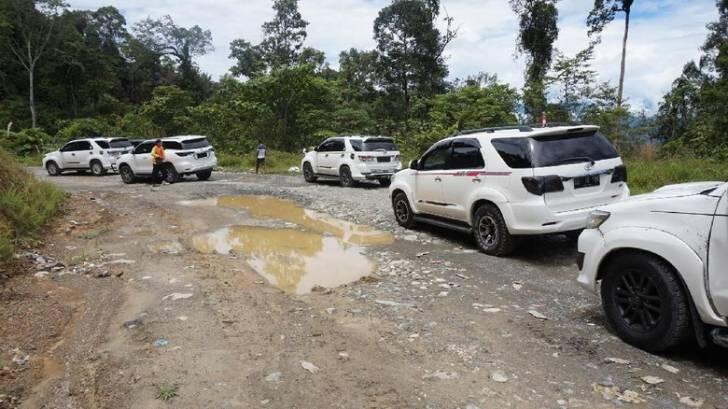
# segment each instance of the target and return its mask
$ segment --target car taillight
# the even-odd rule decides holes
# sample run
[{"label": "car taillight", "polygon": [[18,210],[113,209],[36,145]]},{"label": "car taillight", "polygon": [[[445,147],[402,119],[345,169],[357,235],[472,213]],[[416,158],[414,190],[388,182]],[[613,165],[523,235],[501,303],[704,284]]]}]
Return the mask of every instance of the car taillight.
[{"label": "car taillight", "polygon": [[535,195],[542,195],[545,193],[563,191],[564,188],[561,177],[557,175],[550,175],[546,176],[524,177],[522,179],[523,184],[527,191]]},{"label": "car taillight", "polygon": [[375,160],[375,158],[376,157],[372,156],[359,155],[358,157],[360,161],[365,162],[371,162]]},{"label": "car taillight", "polygon": [[175,152],[177,156],[183,157],[191,155],[194,152]]},{"label": "car taillight", "polygon": [[394,161],[400,161],[400,155],[395,155],[394,157]]},{"label": "car taillight", "polygon": [[627,169],[625,165],[620,165],[616,167],[615,167],[613,172],[612,174],[611,183],[623,182],[627,182],[628,180],[628,176]]}]

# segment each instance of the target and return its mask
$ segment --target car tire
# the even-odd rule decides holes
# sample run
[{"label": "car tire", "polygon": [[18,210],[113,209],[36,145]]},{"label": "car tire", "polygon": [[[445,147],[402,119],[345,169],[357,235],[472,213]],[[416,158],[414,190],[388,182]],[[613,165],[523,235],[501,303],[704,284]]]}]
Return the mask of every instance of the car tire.
[{"label": "car tire", "polygon": [[197,176],[198,180],[203,181],[209,180],[212,174],[212,170],[210,168],[209,170],[201,171],[196,173],[196,178]]},{"label": "car tire", "polygon": [[57,176],[61,174],[61,170],[59,166],[53,161],[49,161],[46,165],[46,169],[49,176]]},{"label": "car tire", "polygon": [[389,187],[391,184],[391,178],[383,178],[378,180],[379,184],[384,187]]},{"label": "car tire", "polygon": [[392,199],[392,204],[395,217],[396,220],[399,225],[405,228],[410,229],[414,228],[417,224],[414,218],[414,212],[413,212],[406,194],[402,192],[397,192]]},{"label": "car tire", "polygon": [[624,253],[608,263],[604,271],[601,286],[602,303],[608,323],[622,340],[639,348],[653,352],[667,351],[681,345],[689,339],[692,333],[689,300],[673,267],[660,258],[649,254],[637,253]]},{"label": "car tire", "polygon": [[350,168],[347,166],[343,166],[340,168],[339,175],[340,183],[342,187],[353,187],[357,184],[356,183],[352,177]]},{"label": "car tire", "polygon": [[131,184],[135,183],[136,179],[136,177],[133,172],[133,171],[130,166],[126,165],[122,165],[119,169],[119,173],[122,180],[125,184]]},{"label": "car tire", "polygon": [[505,256],[510,255],[513,251],[515,246],[513,237],[508,230],[506,223],[500,211],[496,206],[490,204],[486,204],[481,206],[475,211],[473,219],[473,234],[480,251],[486,254],[494,256]]},{"label": "car tire", "polygon": [[312,166],[309,162],[305,162],[303,166],[303,174],[305,181],[309,183],[313,183],[316,182],[317,178],[313,170]]},{"label": "car tire", "polygon": [[178,182],[180,180],[180,176],[173,165],[172,164],[168,164],[164,169],[163,176],[165,181],[171,184]]},{"label": "car tire", "polygon": [[90,169],[94,176],[103,176],[106,172],[101,162],[97,160],[91,161],[90,168]]}]

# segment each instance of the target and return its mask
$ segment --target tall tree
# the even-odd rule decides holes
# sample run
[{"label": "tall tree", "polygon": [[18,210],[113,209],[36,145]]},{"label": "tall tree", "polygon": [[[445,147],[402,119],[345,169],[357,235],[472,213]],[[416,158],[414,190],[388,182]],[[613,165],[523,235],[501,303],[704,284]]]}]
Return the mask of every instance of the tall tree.
[{"label": "tall tree", "polygon": [[552,62],[554,51],[554,43],[558,37],[558,12],[556,6],[556,0],[510,0],[510,5],[519,18],[519,32],[516,49],[518,53],[526,55],[526,62],[525,81],[523,95],[523,100],[526,113],[530,120],[536,121],[546,109],[545,79]]},{"label": "tall tree", "polygon": [[591,69],[591,61],[593,57],[593,49],[591,46],[586,49],[579,52],[572,57],[567,56],[557,52],[556,58],[553,64],[552,74],[548,77],[549,81],[559,85],[560,93],[559,101],[562,106],[569,114],[572,120],[578,120],[580,116],[580,108],[583,108],[585,99],[589,98],[592,91],[592,87],[596,78],[596,72]]},{"label": "tall tree", "polygon": [[625,22],[622,46],[622,50],[620,70],[620,75],[617,93],[617,102],[620,107],[622,103],[626,62],[626,54],[631,10],[634,0],[594,0],[594,6],[587,18],[587,24],[590,36],[596,36],[596,42],[600,41],[600,35],[606,25],[613,21],[617,13],[622,12],[625,14]]},{"label": "tall tree", "polygon": [[211,32],[196,25],[190,28],[177,26],[168,14],[157,20],[148,18],[139,22],[133,27],[137,38],[140,42],[160,55],[174,57],[178,63],[183,85],[192,86],[198,80],[199,74],[195,67],[193,58],[204,55],[213,50]]},{"label": "tall tree", "polygon": [[298,0],[274,0],[273,7],[275,14],[273,20],[263,23],[262,28],[264,39],[260,44],[254,45],[243,39],[236,39],[230,43],[231,51],[230,58],[237,61],[236,65],[231,68],[233,75],[251,78],[270,72],[275,69],[290,67],[302,64],[312,64],[316,66],[324,66],[324,56],[322,52],[311,48],[304,47],[304,42],[307,36],[306,28],[309,23],[303,19],[298,8]]},{"label": "tall tree", "polygon": [[405,115],[409,112],[412,95],[430,96],[445,90],[445,81],[448,71],[443,54],[446,47],[456,36],[456,30],[452,28],[452,19],[445,16],[446,28],[443,34],[435,27],[439,14],[439,0],[394,0],[392,4],[383,8],[374,22],[374,38],[377,43],[379,73],[384,87],[391,96],[402,96],[402,110]]},{"label": "tall tree", "polygon": [[13,15],[12,20],[4,23],[13,25],[13,32],[2,41],[23,67],[28,75],[29,98],[28,100],[32,126],[33,128],[37,127],[37,116],[35,100],[35,78],[36,70],[39,60],[48,52],[48,45],[53,33],[54,27],[59,15],[67,6],[62,0],[11,0],[13,8]]}]

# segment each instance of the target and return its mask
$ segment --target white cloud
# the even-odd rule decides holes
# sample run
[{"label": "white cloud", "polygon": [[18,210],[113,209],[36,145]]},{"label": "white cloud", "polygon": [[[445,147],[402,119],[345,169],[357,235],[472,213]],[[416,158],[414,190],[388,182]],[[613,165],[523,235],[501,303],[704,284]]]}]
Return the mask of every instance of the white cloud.
[{"label": "white cloud", "polygon": [[[699,48],[706,35],[705,24],[718,18],[714,0],[695,0],[688,2],[676,0],[639,0],[633,7],[628,48],[625,94],[634,107],[654,108],[686,62],[699,56]],[[448,49],[451,78],[462,77],[484,71],[498,74],[499,78],[516,86],[523,83],[523,60],[514,58],[518,22],[506,0],[442,0],[442,4],[459,28],[459,34]],[[227,72],[232,63],[228,58],[230,41],[239,37],[255,43],[261,40],[261,24],[272,17],[271,0],[188,0],[184,1],[162,0],[151,2],[140,0],[120,0],[115,6],[121,10],[130,25],[148,16],[155,18],[165,14],[170,14],[178,25],[189,26],[196,24],[212,31],[215,51],[198,59],[199,66],[215,78]],[[302,16],[309,21],[307,45],[323,50],[332,66],[338,66],[338,53],[351,47],[373,49],[372,26],[379,10],[388,4],[390,0],[300,0]],[[587,43],[585,20],[593,2],[589,0],[561,0],[558,4],[560,14],[558,48],[569,55],[585,47]],[[605,29],[602,43],[596,48],[594,66],[602,80],[607,80],[616,85],[618,80],[623,24],[622,15]],[[73,8],[92,9],[109,4],[100,0],[70,0]]]}]

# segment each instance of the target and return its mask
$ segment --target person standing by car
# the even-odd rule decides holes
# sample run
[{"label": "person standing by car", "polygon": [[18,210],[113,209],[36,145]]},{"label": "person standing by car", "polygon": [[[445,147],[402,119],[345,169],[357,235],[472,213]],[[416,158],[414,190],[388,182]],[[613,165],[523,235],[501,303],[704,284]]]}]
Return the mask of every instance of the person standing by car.
[{"label": "person standing by car", "polygon": [[153,182],[153,186],[160,185],[163,181],[163,166],[165,158],[165,151],[161,140],[157,139],[153,148],[152,147],[151,155],[153,163],[152,178]]},{"label": "person standing by car", "polygon": [[258,174],[259,170],[260,166],[261,167],[265,168],[266,147],[263,143],[259,143],[258,148],[257,146],[256,165],[256,174]]}]

